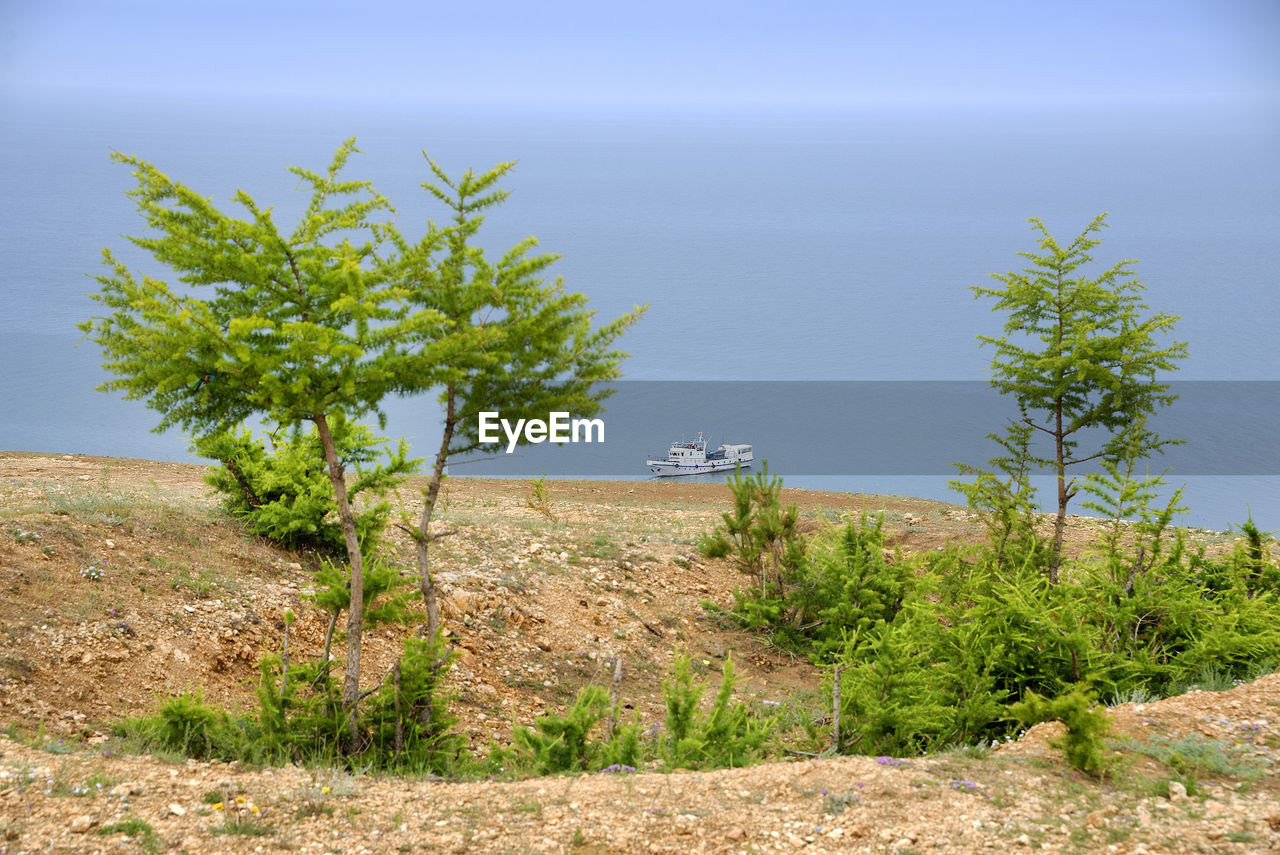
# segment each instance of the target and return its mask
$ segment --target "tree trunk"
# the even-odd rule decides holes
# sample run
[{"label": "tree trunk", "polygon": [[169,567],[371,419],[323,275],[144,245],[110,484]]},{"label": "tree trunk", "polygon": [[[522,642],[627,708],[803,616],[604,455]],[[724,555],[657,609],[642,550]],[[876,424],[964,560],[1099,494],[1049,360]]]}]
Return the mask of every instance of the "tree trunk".
[{"label": "tree trunk", "polygon": [[841,748],[841,675],[842,669],[840,665],[835,665],[833,672],[833,710],[832,717],[833,721],[832,732],[832,752],[839,755]]},{"label": "tree trunk", "polygon": [[393,749],[393,755],[396,762],[398,762],[404,750],[404,720],[402,708],[401,683],[401,659],[397,659],[393,666],[394,707],[395,713],[395,725]]},{"label": "tree trunk", "polygon": [[1051,585],[1057,585],[1059,580],[1059,570],[1064,538],[1065,523],[1067,502],[1065,484],[1065,477],[1061,472],[1058,476],[1058,509],[1055,521],[1054,534],[1049,572],[1049,577]]},{"label": "tree trunk", "polygon": [[429,483],[424,495],[424,506],[416,538],[416,552],[420,578],[420,587],[427,613],[425,637],[432,640],[435,636],[440,624],[434,580],[430,569],[429,548],[430,538],[429,527],[439,495],[449,449],[457,421],[455,391],[452,386],[448,389],[446,415],[442,437]]},{"label": "tree trunk", "polygon": [[1069,498],[1067,491],[1065,469],[1066,464],[1065,457],[1063,422],[1063,405],[1060,399],[1056,404],[1055,416],[1056,420],[1054,437],[1055,443],[1055,465],[1057,477],[1057,489],[1058,507],[1055,525],[1049,572],[1051,585],[1058,585],[1060,563],[1064,537],[1066,509]]},{"label": "tree trunk", "polygon": [[363,571],[361,550],[356,530],[354,514],[348,500],[343,465],[338,458],[332,435],[324,415],[320,414],[313,418],[322,444],[335,497],[347,550],[350,567],[350,593],[348,613],[348,650],[342,697],[343,710],[347,717],[349,752],[358,750],[358,731],[357,708],[359,697],[360,658],[363,610]]}]

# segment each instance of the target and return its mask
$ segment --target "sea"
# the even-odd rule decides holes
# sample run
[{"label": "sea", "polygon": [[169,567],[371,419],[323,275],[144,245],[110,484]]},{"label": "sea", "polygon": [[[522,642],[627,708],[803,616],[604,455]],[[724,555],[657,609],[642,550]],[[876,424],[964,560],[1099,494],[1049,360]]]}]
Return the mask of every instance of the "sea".
[{"label": "sea", "polygon": [[[955,463],[982,464],[999,450],[985,437],[1017,413],[987,388],[992,354],[977,338],[1000,334],[1003,318],[971,290],[1025,264],[1019,253],[1038,249],[1028,218],[1039,217],[1060,241],[1071,241],[1097,214],[1108,213],[1095,268],[1132,258],[1151,310],[1179,315],[1175,338],[1188,343],[1166,429],[1187,443],[1143,470],[1184,491],[1180,523],[1223,530],[1252,517],[1263,529],[1280,528],[1280,463],[1274,450],[1280,396],[1280,116],[1231,103],[947,104],[709,112],[586,108],[378,106],[68,96],[40,101],[7,96],[1,105],[0,258],[0,449],[198,461],[181,432],[153,433],[159,416],[141,403],[94,390],[105,378],[96,348],[75,327],[99,310],[91,298],[104,246],[145,274],[166,277],[124,237],[140,233],[128,167],[110,162],[112,151],[138,155],[227,209],[241,188],[288,225],[307,201],[289,165],[323,170],[344,138],[358,138],[348,177],[371,180],[396,206],[397,223],[409,235],[446,216],[419,184],[429,176],[424,151],[452,175],[513,160],[508,202],[489,214],[479,241],[494,255],[529,235],[560,258],[552,270],[605,320],[644,304],[647,313],[621,340],[625,377],[603,411],[604,443],[503,450],[450,467],[454,476],[647,479],[644,461],[677,440],[748,443],[787,486],[958,500]],[[407,438],[418,456],[435,453],[440,415],[434,399],[388,401],[388,436]],[[1039,475],[1046,507],[1052,504],[1051,478]]]}]

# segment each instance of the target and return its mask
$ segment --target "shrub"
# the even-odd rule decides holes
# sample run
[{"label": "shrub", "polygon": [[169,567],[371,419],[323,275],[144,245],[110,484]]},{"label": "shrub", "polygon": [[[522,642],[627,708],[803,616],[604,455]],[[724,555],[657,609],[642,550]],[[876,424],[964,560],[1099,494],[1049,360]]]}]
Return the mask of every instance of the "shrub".
[{"label": "shrub", "polygon": [[1067,728],[1066,737],[1052,744],[1063,749],[1067,760],[1074,767],[1096,778],[1105,772],[1108,764],[1103,752],[1106,747],[1104,739],[1110,731],[1110,717],[1085,692],[1078,688],[1049,701],[1031,692],[1023,702],[1012,706],[1010,711],[1022,724],[1030,725],[1051,720],[1061,721]]},{"label": "shrub", "polygon": [[[581,689],[564,715],[546,714],[535,719],[533,728],[518,726],[513,733],[514,752],[495,751],[494,759],[498,762],[512,762],[536,775],[594,771],[616,764],[635,767],[639,748],[638,725],[633,722],[613,728],[612,733],[592,735],[611,710],[609,694],[602,686],[590,685]],[[615,723],[618,712],[615,708],[613,712]]]},{"label": "shrub", "polygon": [[[1004,475],[985,478],[970,499],[998,503],[985,519],[989,538],[981,547],[949,547],[908,562],[885,551],[882,520],[868,517],[787,543],[786,588],[740,590],[733,615],[746,627],[766,631],[812,659],[841,665],[841,729],[838,750],[869,754],[907,754],[1007,736],[1016,725],[1010,705],[1045,697],[1051,713],[1072,718],[1085,732],[1069,746],[1074,762],[1099,771],[1090,749],[1089,722],[1073,693],[1087,690],[1107,697],[1164,696],[1203,681],[1207,673],[1227,685],[1280,658],[1280,571],[1271,555],[1269,537],[1249,521],[1231,555],[1214,559],[1186,548],[1185,535],[1170,526],[1180,497],[1153,511],[1154,481],[1134,478],[1134,467],[1113,465],[1090,483],[1091,492],[1112,507],[1091,552],[1064,564],[1057,585],[1045,572],[1047,553],[1036,537],[1027,499],[1025,438],[1018,434],[1005,446],[1011,455],[992,462]],[[704,537],[704,551],[742,562],[762,540],[742,524],[756,504],[777,494],[776,478],[767,494],[737,477],[730,483],[736,508],[723,529]],[[1131,525],[1121,518],[1133,510],[1140,519]]]},{"label": "shrub", "polygon": [[739,468],[727,479],[734,501],[733,511],[722,515],[723,525],[700,539],[699,548],[705,556],[715,558],[728,557],[739,571],[752,576],[761,600],[785,601],[788,589],[801,562],[804,542],[796,528],[798,517],[795,505],[783,507],[781,503],[781,477],[768,475],[767,461],[755,476],[743,477]]},{"label": "shrub", "polygon": [[463,736],[452,730],[458,719],[449,710],[450,695],[444,691],[442,684],[453,656],[438,634],[432,639],[410,638],[404,641],[403,653],[372,702],[366,716],[371,730],[373,747],[385,767],[442,774],[454,770],[466,743]]},{"label": "shrub", "polygon": [[698,706],[706,688],[706,683],[694,684],[689,658],[677,653],[668,679],[662,684],[667,711],[665,735],[661,742],[660,753],[668,767],[696,769],[745,766],[759,758],[765,745],[777,728],[777,716],[762,717],[754,714],[750,708],[733,700],[736,681],[732,659],[726,659],[721,684],[708,712],[699,713]]},{"label": "shrub", "polygon": [[[225,510],[247,522],[253,532],[290,548],[308,546],[339,555],[345,553],[345,544],[320,441],[314,430],[305,434],[295,429],[269,452],[250,430],[226,432],[200,438],[194,443],[198,455],[220,461],[221,465],[208,471],[204,480],[222,494]],[[330,426],[343,466],[354,467],[359,475],[347,492],[353,505],[361,492],[379,498],[395,487],[420,461],[409,459],[404,441],[386,463],[362,469],[382,457],[384,443],[362,425],[335,417]],[[390,514],[390,504],[380,500],[356,514],[356,528],[364,551],[370,554]]]},{"label": "shrub", "polygon": [[911,570],[900,554],[891,562],[885,555],[882,515],[846,524],[834,537],[818,537],[806,551],[801,578],[793,597],[803,622],[801,627],[812,640],[811,654],[816,661],[831,661],[842,648],[846,639],[866,637],[879,626],[894,620],[901,610],[911,582]]}]

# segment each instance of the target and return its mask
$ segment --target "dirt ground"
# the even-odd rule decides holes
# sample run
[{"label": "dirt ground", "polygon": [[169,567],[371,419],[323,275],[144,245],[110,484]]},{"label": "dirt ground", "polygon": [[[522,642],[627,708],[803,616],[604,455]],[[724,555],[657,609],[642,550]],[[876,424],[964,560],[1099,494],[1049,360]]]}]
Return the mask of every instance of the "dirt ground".
[{"label": "dirt ground", "polygon": [[[1075,776],[1047,743],[1053,727],[1041,725],[1015,744],[903,761],[866,758],[800,759],[708,773],[598,775],[517,782],[446,783],[289,768],[261,770],[120,756],[112,751],[106,727],[123,716],[153,711],[159,699],[193,689],[218,706],[250,709],[261,656],[280,649],[286,609],[298,615],[289,640],[295,657],[320,653],[326,621],[307,599],[318,557],[270,547],[218,513],[198,466],[75,456],[0,453],[0,725],[13,725],[23,739],[0,739],[0,853],[129,851],[500,852],[978,851],[1004,847],[1086,852],[1280,851],[1280,674],[1219,694],[1203,692],[1113,711],[1117,730],[1139,747],[1121,751],[1124,775],[1100,783]],[[678,649],[695,657],[712,680],[732,656],[743,696],[821,706],[820,675],[809,664],[709,618],[704,601],[728,605],[742,578],[724,562],[702,560],[693,544],[730,506],[725,486],[678,482],[550,482],[550,516],[526,507],[527,482],[454,478],[438,515],[437,564],[444,621],[460,657],[450,676],[462,729],[476,749],[510,739],[512,726],[561,707],[585,682],[609,682],[614,658],[624,662],[623,695],[646,723],[662,718],[661,681]],[[963,507],[916,499],[786,490],[810,529],[861,511],[883,511],[893,545],[910,553],[982,536],[974,517]],[[409,626],[369,632],[363,670],[370,687],[389,669]],[[1170,769],[1151,745],[1219,758],[1196,772],[1193,793],[1169,792]],[[210,808],[218,793],[242,797],[249,836],[234,821],[239,814]],[[389,551],[411,566],[410,541],[393,533]],[[1072,519],[1069,540],[1080,549],[1093,523]],[[410,515],[421,508],[415,490],[405,489],[400,502]],[[1225,548],[1226,536],[1198,532],[1202,540]],[[132,836],[110,828],[139,819]]]}]

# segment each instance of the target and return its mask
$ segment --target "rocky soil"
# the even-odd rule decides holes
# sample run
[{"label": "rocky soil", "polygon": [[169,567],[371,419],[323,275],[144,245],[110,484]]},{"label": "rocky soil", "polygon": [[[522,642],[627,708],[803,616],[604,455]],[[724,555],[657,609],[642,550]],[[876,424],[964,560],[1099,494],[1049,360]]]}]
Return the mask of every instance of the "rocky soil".
[{"label": "rocky soil", "polygon": [[[1205,692],[1115,709],[1118,773],[1105,783],[1078,778],[1048,744],[1054,725],[1041,725],[1014,744],[906,760],[862,758],[805,759],[709,773],[627,774],[476,783],[391,779],[295,768],[257,770],[120,755],[106,728],[122,716],[150,712],[160,698],[194,689],[221,706],[251,708],[257,661],[281,645],[285,610],[298,614],[289,642],[294,656],[318,655],[326,621],[306,599],[318,558],[269,547],[220,515],[200,479],[201,467],[115,459],[0,453],[0,722],[17,738],[0,738],[0,853],[129,851],[498,852],[981,851],[998,848],[1131,852],[1253,852],[1280,849],[1280,674],[1218,694]],[[526,506],[527,483],[462,479],[450,482],[439,524],[438,558],[445,622],[461,657],[451,676],[462,728],[478,752],[545,710],[558,710],[585,682],[605,682],[617,657],[624,663],[623,695],[647,723],[662,714],[660,682],[676,649],[690,651],[713,678],[732,655],[744,694],[823,709],[817,672],[756,638],[708,620],[703,600],[727,605],[740,579],[729,566],[699,559],[692,544],[729,506],[723,486],[661,482],[552,482],[550,516]],[[790,491],[809,528],[860,510],[883,510],[896,547],[911,552],[981,535],[965,509],[921,500]],[[369,686],[382,677],[409,626],[371,632],[364,659]],[[407,539],[393,537],[388,552],[411,566]],[[1087,540],[1090,523],[1076,519],[1072,537]],[[1195,780],[1189,793],[1169,781],[1179,775]],[[1225,535],[1197,533],[1212,545],[1225,544]],[[406,489],[401,502],[412,514],[416,495]]]}]

